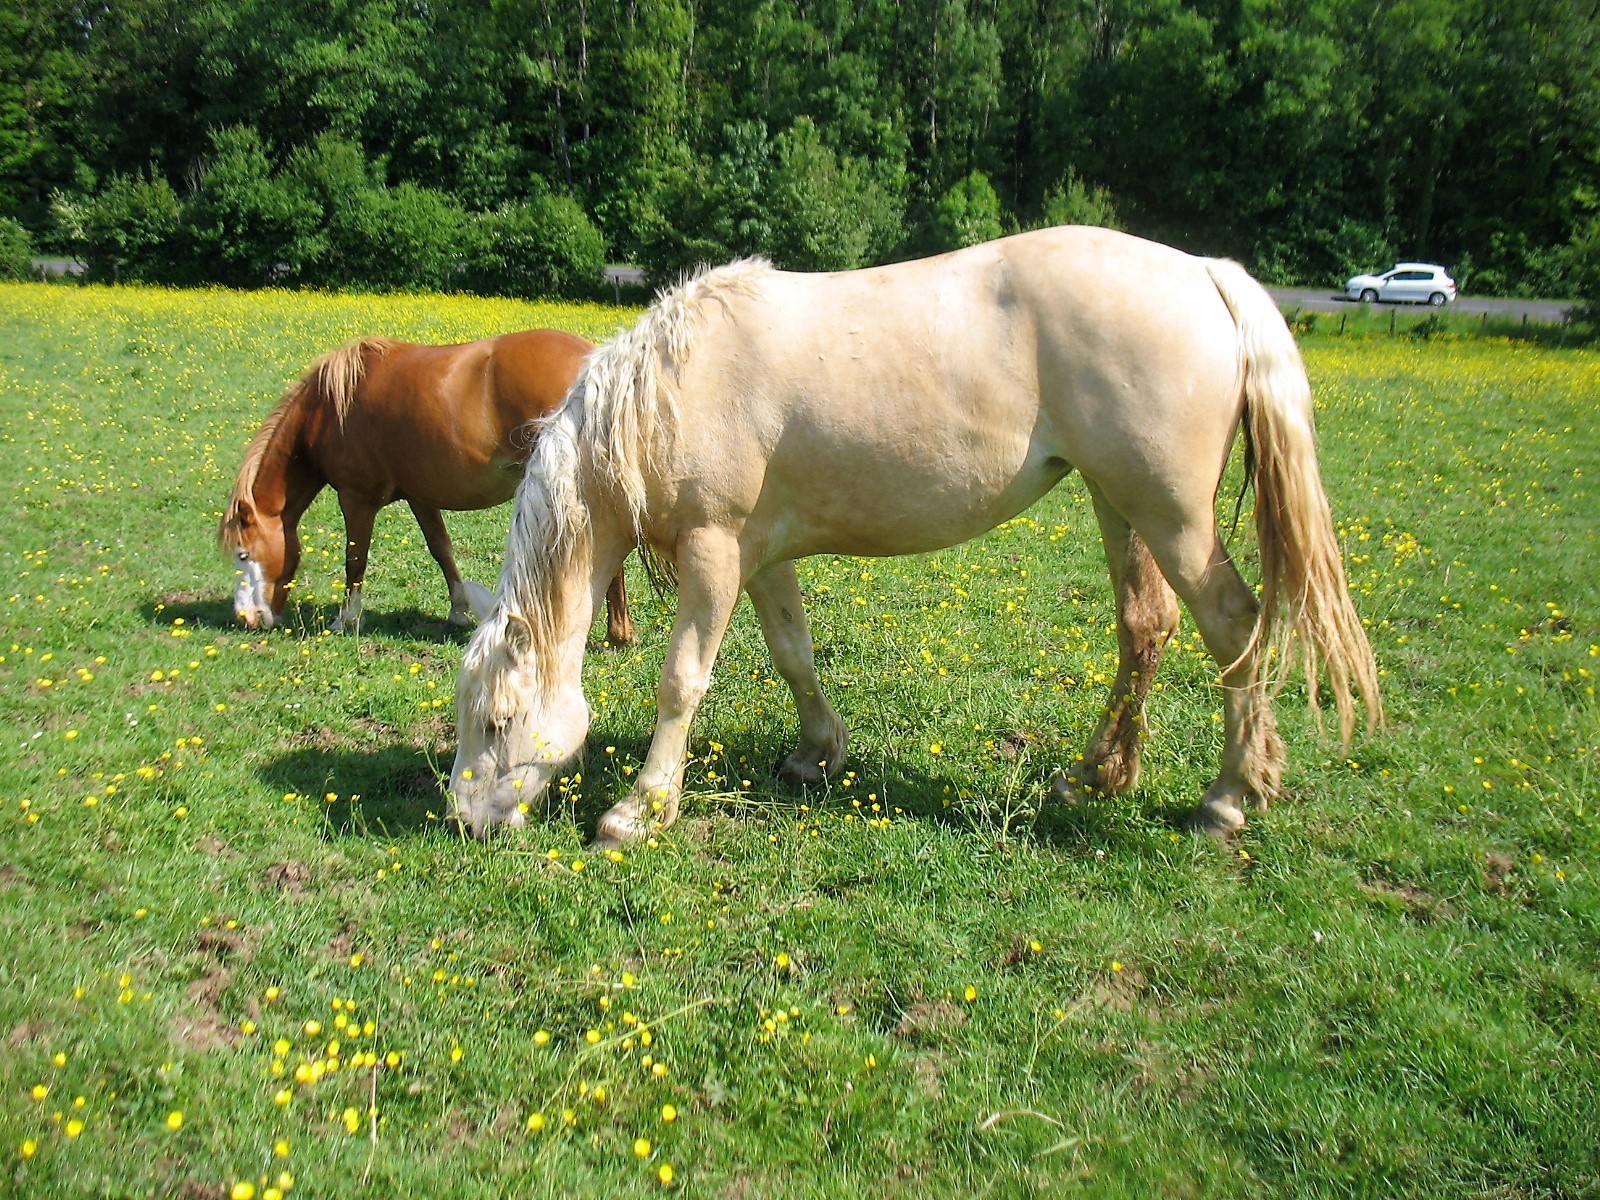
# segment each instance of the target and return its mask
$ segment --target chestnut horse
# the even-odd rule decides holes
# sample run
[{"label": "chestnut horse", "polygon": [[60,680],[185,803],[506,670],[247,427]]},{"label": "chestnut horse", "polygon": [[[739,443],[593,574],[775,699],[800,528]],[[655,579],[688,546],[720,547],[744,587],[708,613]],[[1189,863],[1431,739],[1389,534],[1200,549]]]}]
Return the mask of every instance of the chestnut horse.
[{"label": "chestnut horse", "polygon": [[[1116,794],[1138,780],[1145,694],[1184,601],[1221,673],[1224,725],[1219,773],[1188,820],[1191,827],[1226,836],[1278,793],[1285,755],[1270,703],[1293,665],[1304,669],[1314,710],[1319,669],[1326,673],[1346,741],[1353,732],[1358,691],[1370,726],[1383,722],[1374,659],[1351,599],[1316,457],[1311,390],[1293,337],[1268,294],[1240,267],[1101,229],[1065,228],[1028,233],[928,260],[838,274],[787,274],[755,259],[706,273],[660,298],[634,328],[591,355],[561,410],[542,421],[513,517],[496,610],[468,641],[457,683],[457,751],[450,786],[454,815],[475,833],[522,820],[530,802],[583,744],[590,716],[580,680],[586,630],[608,575],[635,544],[676,572],[680,599],[660,680],[653,740],[630,793],[600,819],[598,840],[625,843],[672,823],[678,811],[690,725],[741,589],[749,594],[769,648],[798,708],[799,742],[784,771],[804,783],[844,769],[847,731],[818,680],[794,559],[818,553],[881,556],[934,550],[965,541],[1018,514],[1074,470],[1083,477],[1096,513],[1116,597],[1120,663],[1106,710],[1079,767],[1053,781],[1058,796],[1088,785]],[[1231,448],[1242,428],[1260,552],[1261,598],[1243,581],[1219,535],[1215,501]]]},{"label": "chestnut horse", "polygon": [[[407,502],[449,587],[451,625],[466,625],[493,605],[487,589],[462,581],[440,510],[477,510],[501,504],[513,495],[531,444],[527,423],[556,409],[593,343],[556,330],[534,330],[457,345],[433,346],[370,337],[318,357],[269,415],[249,443],[218,532],[219,548],[237,563],[236,614],[249,628],[272,627],[280,617],[300,561],[299,520],[323,487],[335,488],[346,527],[346,599],[332,627],[336,631],[358,626],[362,609],[362,588],[377,510],[400,499]],[[608,641],[617,645],[633,640],[620,567],[609,587]]]}]

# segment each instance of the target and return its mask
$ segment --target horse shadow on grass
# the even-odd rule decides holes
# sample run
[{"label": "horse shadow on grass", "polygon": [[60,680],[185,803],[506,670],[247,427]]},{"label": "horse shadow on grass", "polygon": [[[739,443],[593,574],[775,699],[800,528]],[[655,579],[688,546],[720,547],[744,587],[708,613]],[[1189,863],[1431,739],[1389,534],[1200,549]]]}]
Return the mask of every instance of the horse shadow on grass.
[{"label": "horse shadow on grass", "polygon": [[[332,607],[290,605],[272,630],[249,630],[236,618],[231,599],[195,592],[168,593],[141,606],[141,615],[149,624],[166,627],[181,622],[189,628],[219,633],[239,633],[248,637],[265,636],[321,637],[338,614]],[[473,629],[451,625],[442,612],[432,612],[410,606],[393,609],[366,609],[356,635],[412,641],[465,641]]]},{"label": "horse shadow on grass", "polygon": [[357,749],[342,745],[312,745],[300,747],[258,768],[257,775],[274,794],[302,796],[301,804],[315,804],[323,811],[329,835],[391,838],[412,835],[442,825],[449,806],[439,776],[448,773],[450,763],[414,745],[397,743],[374,749]]},{"label": "horse shadow on grass", "polygon": [[[856,781],[847,788],[841,779],[809,787],[792,786],[778,779],[777,763],[745,766],[751,786],[736,796],[711,791],[690,780],[684,804],[691,821],[675,834],[684,837],[697,816],[757,822],[792,821],[804,812],[835,821],[853,814],[858,820],[918,821],[1004,843],[1031,842],[1064,851],[1140,851],[1154,832],[1175,830],[1188,808],[1167,806],[1137,793],[1125,797],[1079,796],[1066,801],[1049,795],[1055,766],[1041,761],[1014,775],[1010,787],[1023,801],[960,793],[949,778],[891,758],[879,760],[868,781],[855,763]],[[370,749],[337,744],[301,746],[259,768],[258,776],[273,793],[301,795],[324,811],[329,836],[399,838],[440,830],[456,836],[446,791],[454,747],[442,753],[401,742]],[[573,772],[584,776],[584,784],[566,795],[557,784],[534,803],[526,822],[530,831],[574,822],[586,841],[593,838],[602,815],[624,795],[628,781],[606,766],[610,762],[640,763],[649,749],[649,737],[592,736]]]}]

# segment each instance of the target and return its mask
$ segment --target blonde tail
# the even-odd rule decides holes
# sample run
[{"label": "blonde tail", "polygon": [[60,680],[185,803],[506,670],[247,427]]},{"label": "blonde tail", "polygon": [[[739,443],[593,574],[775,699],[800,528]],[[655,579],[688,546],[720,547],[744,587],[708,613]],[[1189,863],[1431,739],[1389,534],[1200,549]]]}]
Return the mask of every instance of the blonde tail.
[{"label": "blonde tail", "polygon": [[1311,389],[1297,345],[1270,295],[1236,263],[1211,259],[1207,270],[1238,325],[1246,401],[1247,460],[1256,494],[1256,514],[1262,581],[1259,616],[1253,638],[1259,682],[1274,692],[1283,685],[1297,657],[1304,669],[1311,710],[1317,711],[1319,669],[1325,672],[1338,714],[1341,739],[1348,745],[1357,720],[1353,691],[1360,692],[1369,729],[1385,723],[1374,656],[1350,596],[1335,529],[1318,469]]}]

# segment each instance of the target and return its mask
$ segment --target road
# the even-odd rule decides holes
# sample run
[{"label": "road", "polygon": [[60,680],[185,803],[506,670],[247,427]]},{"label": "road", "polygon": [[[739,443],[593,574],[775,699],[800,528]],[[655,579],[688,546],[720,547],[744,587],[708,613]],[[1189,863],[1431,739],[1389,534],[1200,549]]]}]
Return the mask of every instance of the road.
[{"label": "road", "polygon": [[[1449,309],[1458,314],[1503,316],[1515,319],[1525,317],[1530,321],[1561,325],[1574,301],[1560,301],[1460,297]],[[1294,289],[1268,288],[1282,308],[1334,313],[1359,311],[1360,305],[1329,289]],[[1409,310],[1420,306],[1402,305],[1398,306],[1379,304],[1372,307],[1377,311],[1385,311],[1391,308]]]}]

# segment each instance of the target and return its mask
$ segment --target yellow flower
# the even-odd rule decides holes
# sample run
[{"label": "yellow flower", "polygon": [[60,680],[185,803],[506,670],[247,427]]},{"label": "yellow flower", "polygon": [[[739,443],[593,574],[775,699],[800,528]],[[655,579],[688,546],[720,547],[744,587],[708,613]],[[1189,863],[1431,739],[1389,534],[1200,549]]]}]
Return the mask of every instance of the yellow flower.
[{"label": "yellow flower", "polygon": [[640,1158],[648,1158],[652,1149],[651,1143],[647,1138],[639,1137],[633,1142],[633,1151],[636,1156]]},{"label": "yellow flower", "polygon": [[542,1113],[534,1112],[527,1119],[526,1126],[529,1131],[538,1131],[544,1128],[546,1120]]},{"label": "yellow flower", "polygon": [[969,1003],[975,1001],[978,994],[977,989],[973,986],[969,985],[965,988],[964,995],[964,999]]},{"label": "yellow flower", "polygon": [[254,1183],[249,1181],[240,1181],[234,1184],[230,1192],[230,1200],[253,1200],[256,1192]]},{"label": "yellow flower", "polygon": [[170,1130],[176,1131],[181,1128],[184,1122],[184,1113],[180,1110],[174,1110],[167,1115],[165,1121],[166,1127]]},{"label": "yellow flower", "polygon": [[85,1126],[84,1121],[78,1118],[72,1118],[66,1122],[65,1129],[65,1135],[68,1139],[79,1137],[84,1130]]},{"label": "yellow flower", "polygon": [[673,1181],[675,1174],[673,1167],[669,1163],[664,1163],[659,1166],[657,1173],[658,1179],[662,1185],[670,1185]]},{"label": "yellow flower", "polygon": [[660,1111],[661,1119],[665,1122],[670,1123],[676,1120],[678,1114],[674,1105],[669,1103],[663,1105]]}]

